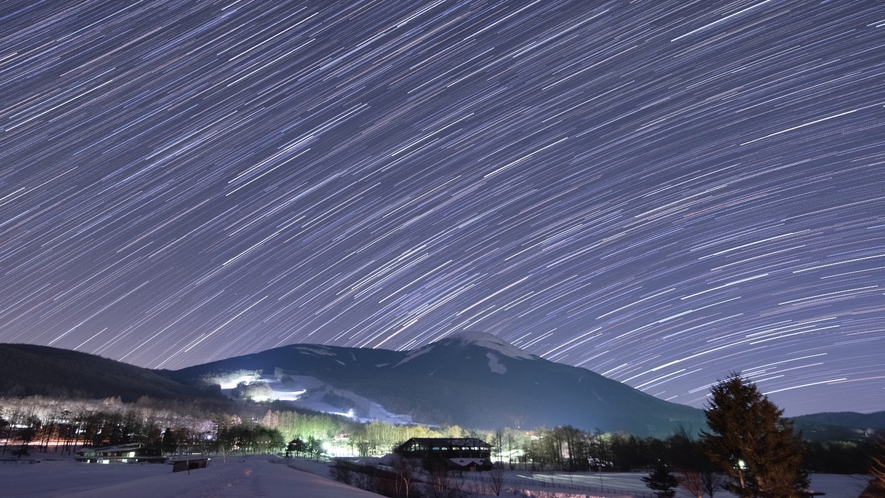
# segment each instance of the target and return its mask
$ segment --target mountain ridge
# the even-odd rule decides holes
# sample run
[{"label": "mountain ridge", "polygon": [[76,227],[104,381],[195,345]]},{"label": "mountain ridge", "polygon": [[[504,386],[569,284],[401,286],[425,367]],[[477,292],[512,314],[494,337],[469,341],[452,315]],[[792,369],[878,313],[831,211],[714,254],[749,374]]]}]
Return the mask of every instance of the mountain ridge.
[{"label": "mountain ridge", "polygon": [[[642,436],[666,437],[680,426],[693,432],[704,427],[703,410],[664,401],[583,368],[556,363],[525,352],[490,334],[470,333],[450,336],[413,350],[404,351],[305,344],[294,344],[174,370],[151,370],[94,355],[50,347],[22,344],[0,344],[0,396],[48,395],[55,396],[119,397],[129,403],[143,396],[163,398],[218,398],[222,389],[248,398],[251,391],[264,393],[267,399],[287,400],[295,406],[345,415],[364,420],[382,419],[395,423],[453,424],[484,429],[569,425],[586,430],[619,431]],[[885,412],[870,414],[831,412],[794,417],[795,425],[811,438],[855,438],[885,427]]]},{"label": "mountain ridge", "polygon": [[417,349],[403,352],[315,345],[292,345],[173,371],[168,375],[183,383],[192,384],[207,378],[217,378],[224,372],[259,371],[268,383],[284,383],[287,376],[307,376],[316,378],[332,388],[344,389],[377,402],[393,413],[409,413],[416,422],[431,424],[451,424],[488,429],[510,426],[570,425],[588,430],[620,431],[643,435],[667,436],[679,424],[699,429],[705,419],[701,410],[664,401],[586,369],[556,363],[527,353],[489,334],[470,333],[446,337]]}]

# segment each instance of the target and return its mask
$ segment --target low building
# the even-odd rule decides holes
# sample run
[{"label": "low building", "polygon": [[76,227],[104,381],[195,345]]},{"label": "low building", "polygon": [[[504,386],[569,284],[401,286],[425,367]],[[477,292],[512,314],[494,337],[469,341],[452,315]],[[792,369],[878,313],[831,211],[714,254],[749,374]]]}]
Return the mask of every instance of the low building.
[{"label": "low building", "polygon": [[166,461],[166,457],[164,457],[159,449],[148,448],[142,443],[133,443],[129,444],[95,448],[91,448],[83,449],[77,452],[76,460],[85,463],[100,463],[104,464],[115,463],[162,463]]},{"label": "low building", "polygon": [[443,462],[449,469],[475,471],[490,470],[493,466],[491,460],[491,445],[477,438],[411,438],[393,451],[406,458],[414,458],[423,460],[427,466],[433,465],[433,462]]},{"label": "low building", "polygon": [[211,459],[201,455],[186,455],[188,456],[177,457],[172,460],[173,472],[187,471],[189,474],[190,470],[197,469],[207,468]]}]

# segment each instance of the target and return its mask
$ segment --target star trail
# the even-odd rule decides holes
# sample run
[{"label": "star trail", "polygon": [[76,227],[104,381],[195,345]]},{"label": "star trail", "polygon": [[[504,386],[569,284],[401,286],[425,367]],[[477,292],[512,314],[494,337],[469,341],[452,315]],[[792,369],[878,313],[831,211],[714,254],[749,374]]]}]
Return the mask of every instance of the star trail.
[{"label": "star trail", "polygon": [[464,330],[486,331],[545,359],[585,367],[663,399],[700,407],[715,380],[741,370],[790,415],[823,411],[885,411],[885,5],[879,2],[739,1],[704,2],[375,0],[332,2],[237,0],[6,2],[0,10],[0,339],[80,350],[152,368],[176,368],[295,343],[408,350]]}]

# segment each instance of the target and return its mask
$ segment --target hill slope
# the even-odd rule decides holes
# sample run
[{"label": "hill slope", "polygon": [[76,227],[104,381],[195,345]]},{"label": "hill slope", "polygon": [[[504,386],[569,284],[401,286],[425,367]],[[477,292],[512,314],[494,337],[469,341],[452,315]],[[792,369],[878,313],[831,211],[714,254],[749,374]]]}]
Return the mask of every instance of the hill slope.
[{"label": "hill slope", "polygon": [[40,395],[64,398],[93,398],[119,397],[125,402],[133,402],[142,396],[164,399],[194,397],[204,397],[207,393],[164,376],[156,371],[139,367],[89,354],[50,347],[24,344],[0,344],[0,397]]},{"label": "hill slope", "polygon": [[867,439],[877,432],[885,428],[885,412],[877,412],[866,414],[854,412],[825,412],[800,416],[793,418],[795,428],[802,431],[804,438],[814,440],[860,440]]}]

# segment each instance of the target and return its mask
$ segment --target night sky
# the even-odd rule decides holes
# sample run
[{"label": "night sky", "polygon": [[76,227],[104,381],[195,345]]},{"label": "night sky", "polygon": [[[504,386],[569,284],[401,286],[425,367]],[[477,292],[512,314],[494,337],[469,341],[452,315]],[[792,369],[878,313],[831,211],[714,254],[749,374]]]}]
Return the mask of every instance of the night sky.
[{"label": "night sky", "polygon": [[741,370],[790,415],[822,411],[885,411],[885,3],[873,1],[495,1],[52,1],[3,3],[0,14],[0,340],[74,349],[153,368],[176,368],[299,342],[405,350],[466,330],[486,331],[543,358],[587,368],[661,398],[701,407],[713,382]]}]

